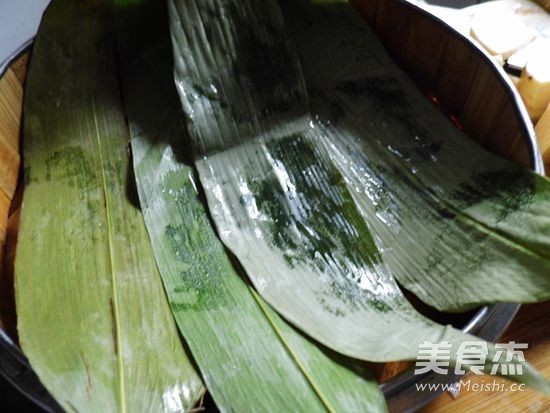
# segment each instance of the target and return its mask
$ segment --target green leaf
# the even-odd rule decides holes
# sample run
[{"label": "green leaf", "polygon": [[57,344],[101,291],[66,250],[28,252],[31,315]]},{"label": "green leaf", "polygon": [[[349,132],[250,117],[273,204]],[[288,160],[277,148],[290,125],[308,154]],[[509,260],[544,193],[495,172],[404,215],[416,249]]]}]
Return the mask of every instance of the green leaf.
[{"label": "green leaf", "polygon": [[176,412],[189,410],[202,395],[203,387],[188,358],[180,340],[161,282],[141,214],[132,204],[134,197],[132,183],[128,178],[127,131],[119,99],[115,68],[110,9],[103,1],[55,0],[47,9],[35,44],[26,90],[24,130],[25,191],[16,261],[16,294],[19,334],[22,347],[42,382],[66,411],[107,412],[161,411]]},{"label": "green leaf", "polygon": [[[310,115],[308,91],[297,56],[276,1],[219,1],[208,3],[189,0],[173,0],[171,26],[174,45],[176,82],[196,154],[195,161],[213,219],[224,243],[238,258],[260,294],[283,316],[320,342],[346,355],[373,361],[391,361],[415,358],[420,344],[426,341],[435,342],[448,341],[454,345],[452,356],[455,362],[459,344],[476,339],[452,328],[435,324],[415,311],[400,291],[357,204],[345,176],[332,160],[339,147],[330,145],[335,135],[343,135],[352,142],[360,139],[355,130],[332,125],[328,119]],[[288,14],[296,13],[296,20],[309,29],[318,9],[297,1],[284,3]],[[516,377],[548,393],[550,384],[527,365],[524,376]],[[491,346],[489,352],[494,356],[495,349]],[[491,367],[491,356],[486,366]]]},{"label": "green leaf", "polygon": [[312,112],[331,125],[325,145],[331,159],[337,164],[356,203],[376,240],[389,271],[407,288],[428,304],[441,310],[466,310],[484,303],[543,301],[550,297],[550,180],[490,154],[451,125],[416,88],[410,79],[391,62],[372,32],[349,5],[335,5],[323,7],[299,6],[300,2],[281,1],[290,33],[295,40],[311,100]]},{"label": "green leaf", "polygon": [[[289,326],[253,291],[248,281],[240,276],[216,235],[197,193],[183,127],[180,121],[182,114],[172,79],[169,33],[163,3],[145,0],[139,8],[120,7],[117,11],[120,55],[125,101],[131,134],[135,174],[145,220],[175,318],[191,350],[207,386],[221,411],[251,412],[262,411],[385,411],[385,403],[377,382],[371,376],[364,363],[348,359],[316,345]],[[145,24],[148,28],[146,40],[139,37]]]}]

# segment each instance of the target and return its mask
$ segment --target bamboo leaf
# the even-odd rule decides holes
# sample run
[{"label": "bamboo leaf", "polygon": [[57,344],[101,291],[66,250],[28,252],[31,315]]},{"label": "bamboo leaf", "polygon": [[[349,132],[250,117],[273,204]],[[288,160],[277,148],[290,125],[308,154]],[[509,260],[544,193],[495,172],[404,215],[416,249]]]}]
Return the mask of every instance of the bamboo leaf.
[{"label": "bamboo leaf", "polygon": [[24,151],[26,183],[15,269],[18,324],[21,346],[43,383],[66,411],[159,411],[176,412],[189,410],[203,393],[202,385],[183,348],[162,287],[141,214],[130,202],[132,185],[128,185],[127,132],[120,104],[115,70],[111,20],[109,8],[104,1],[85,1],[55,0],[46,12],[34,47],[25,100]]},{"label": "bamboo leaf", "polygon": [[[176,83],[196,153],[195,161],[213,219],[224,243],[238,258],[260,294],[283,316],[322,343],[346,355],[374,361],[415,359],[420,343],[448,341],[453,344],[452,356],[455,363],[459,344],[476,339],[451,328],[438,325],[416,313],[400,291],[350,190],[345,176],[333,161],[329,143],[336,134],[344,135],[352,142],[359,139],[352,130],[333,127],[321,118],[310,115],[308,94],[296,52],[286,30],[281,13],[275,1],[254,2],[173,0],[171,29],[174,46]],[[285,4],[303,24],[316,18],[312,8],[296,1]],[[511,377],[527,382],[545,392],[550,391],[548,382],[526,365],[523,377]],[[489,345],[489,353],[494,356],[495,348]],[[494,358],[490,357],[486,366],[490,367]]]},{"label": "bamboo leaf", "polygon": [[[248,281],[238,274],[215,233],[197,193],[181,120],[181,110],[172,80],[172,70],[166,11],[160,2],[143,1],[139,7],[127,7],[119,1],[117,10],[119,49],[125,101],[131,134],[135,174],[144,216],[174,315],[182,333],[185,337],[211,394],[222,411],[252,412],[261,411],[385,411],[385,403],[377,382],[373,379],[363,363],[348,359],[316,345],[289,326],[253,291]],[[149,29],[145,39],[140,38],[145,23]]]},{"label": "bamboo leaf", "polygon": [[311,99],[312,112],[331,124],[326,146],[332,160],[339,166],[353,197],[375,238],[389,271],[406,287],[427,303],[441,310],[466,310],[484,303],[542,301],[550,298],[550,185],[548,179],[488,153],[449,124],[403,73],[392,64],[373,34],[349,5],[336,5],[321,7],[303,6],[300,13],[298,3],[283,2],[290,33],[295,39]]}]

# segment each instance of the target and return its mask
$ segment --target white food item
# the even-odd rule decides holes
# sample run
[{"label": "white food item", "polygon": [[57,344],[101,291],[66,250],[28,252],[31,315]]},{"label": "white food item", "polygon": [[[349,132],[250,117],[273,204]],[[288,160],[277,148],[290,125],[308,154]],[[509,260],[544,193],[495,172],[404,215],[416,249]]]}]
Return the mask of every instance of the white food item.
[{"label": "white food item", "polygon": [[527,45],[510,56],[507,62],[509,66],[515,69],[523,70],[527,63],[531,60],[535,59],[539,56],[550,55],[550,38],[537,38],[532,42]]},{"label": "white food item", "polygon": [[513,13],[524,24],[535,29],[541,37],[550,37],[550,14],[542,7],[532,0],[496,0],[479,3],[459,10],[462,13],[472,18],[477,14],[482,12],[491,13],[494,17],[504,12]]},{"label": "white food item", "polygon": [[472,18],[471,27],[471,34],[491,55],[502,55],[505,60],[515,52],[529,43],[538,36],[536,30],[525,25],[513,12],[505,10],[486,10],[478,13]]},{"label": "white food item", "polygon": [[535,122],[540,118],[550,102],[550,55],[540,55],[530,60],[525,67],[523,71],[517,86],[520,94],[528,110],[531,119]]}]

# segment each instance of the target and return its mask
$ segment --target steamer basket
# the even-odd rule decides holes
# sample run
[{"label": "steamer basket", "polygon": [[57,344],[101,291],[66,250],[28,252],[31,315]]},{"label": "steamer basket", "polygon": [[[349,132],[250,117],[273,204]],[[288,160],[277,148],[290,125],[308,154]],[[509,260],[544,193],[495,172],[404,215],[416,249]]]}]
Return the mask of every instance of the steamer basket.
[{"label": "steamer basket", "polygon": [[[544,174],[542,159],[531,123],[519,96],[503,70],[494,64],[488,55],[445,23],[421,9],[403,0],[350,0],[378,35],[394,60],[416,81],[420,88],[439,102],[444,111],[457,119],[467,134],[493,153],[527,166],[539,173]],[[59,411],[59,407],[43,388],[17,345],[13,296],[13,264],[18,223],[18,214],[21,198],[16,188],[20,170],[19,143],[22,113],[23,88],[27,62],[26,55],[13,63],[0,79],[0,263],[0,373],[20,391],[46,411]],[[433,374],[414,375],[406,363],[389,363],[383,366],[375,366],[391,412],[416,411],[437,396],[437,392],[416,392],[416,383],[447,383],[456,381],[458,377]],[[499,304],[485,307],[463,316],[427,313],[439,322],[452,323],[471,333],[491,341],[498,340],[520,307],[512,304]]]}]

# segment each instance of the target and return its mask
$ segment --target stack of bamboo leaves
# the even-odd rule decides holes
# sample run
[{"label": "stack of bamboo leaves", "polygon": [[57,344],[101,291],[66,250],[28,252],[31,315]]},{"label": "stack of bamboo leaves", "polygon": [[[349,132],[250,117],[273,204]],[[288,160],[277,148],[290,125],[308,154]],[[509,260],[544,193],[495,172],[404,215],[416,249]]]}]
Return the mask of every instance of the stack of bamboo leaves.
[{"label": "stack of bamboo leaves", "polygon": [[[208,389],[220,411],[385,411],[384,399],[364,360],[379,362],[414,359],[422,342],[451,343],[451,365],[474,366],[474,361],[458,360],[458,347],[467,341],[487,345],[486,371],[506,372],[494,361],[497,348],[452,327],[437,324],[416,311],[403,294],[402,286],[437,310],[459,312],[494,302],[535,302],[550,298],[550,181],[485,152],[455,129],[390,61],[375,37],[347,3],[298,0],[169,0],[168,5],[154,0],[54,0],[46,13],[34,47],[26,89],[24,140],[25,190],[16,263],[16,294],[21,344],[39,378],[67,411],[190,411]],[[550,394],[550,382],[514,355],[507,362],[523,364],[523,374],[505,376]]]}]

